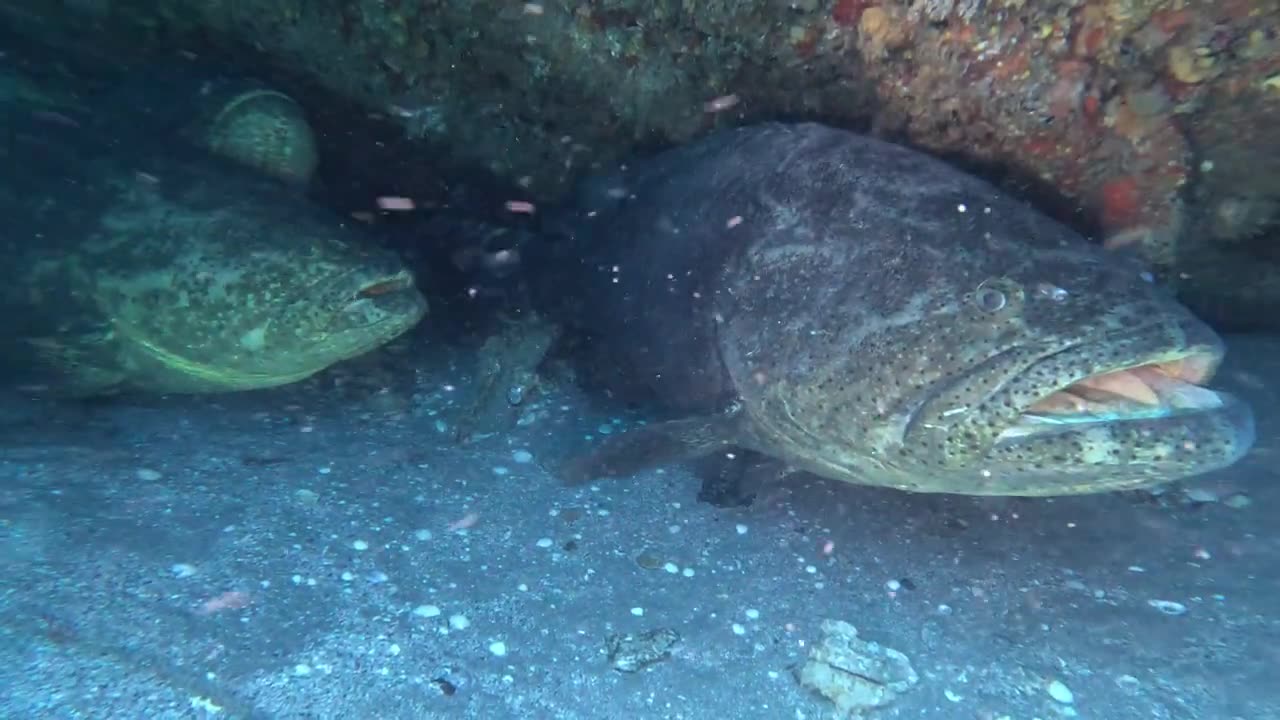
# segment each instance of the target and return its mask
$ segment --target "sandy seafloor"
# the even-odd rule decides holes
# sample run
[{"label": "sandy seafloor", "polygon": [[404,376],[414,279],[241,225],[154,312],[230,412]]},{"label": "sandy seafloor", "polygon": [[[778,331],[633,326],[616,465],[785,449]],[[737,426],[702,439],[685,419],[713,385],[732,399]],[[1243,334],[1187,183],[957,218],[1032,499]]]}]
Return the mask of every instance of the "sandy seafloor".
[{"label": "sandy seafloor", "polygon": [[[1131,493],[1037,501],[911,495],[810,479],[788,482],[745,508],[723,509],[696,501],[698,482],[681,467],[582,488],[564,487],[554,475],[554,464],[606,424],[624,427],[629,416],[567,387],[537,400],[514,431],[460,448],[441,430],[468,390],[463,354],[430,346],[421,333],[401,345],[389,373],[380,358],[366,358],[296,387],[229,396],[135,400],[76,407],[6,395],[0,408],[0,718],[30,718],[561,718],[830,718],[832,705],[799,686],[790,670],[819,638],[823,618],[850,621],[865,638],[906,653],[921,680],[872,718],[1191,720],[1280,718],[1280,496],[1274,464],[1280,391],[1280,341],[1236,339],[1220,384],[1252,398],[1259,414],[1259,447],[1243,463],[1156,498]],[[609,667],[606,636],[666,627],[681,635],[670,659],[629,675]],[[1150,601],[1179,602],[1186,612],[1169,615]]]}]

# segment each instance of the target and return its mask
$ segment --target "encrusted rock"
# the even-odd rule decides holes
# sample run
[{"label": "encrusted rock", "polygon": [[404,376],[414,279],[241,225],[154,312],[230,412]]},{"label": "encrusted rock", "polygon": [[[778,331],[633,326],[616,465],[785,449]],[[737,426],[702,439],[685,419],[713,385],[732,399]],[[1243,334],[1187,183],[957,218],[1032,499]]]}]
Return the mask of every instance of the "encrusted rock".
[{"label": "encrusted rock", "polygon": [[537,369],[560,331],[558,327],[533,314],[527,314],[521,320],[507,319],[501,331],[488,339],[480,349],[473,402],[458,420],[457,441],[467,443],[479,437],[507,431],[514,425],[527,399],[540,388],[541,381]]},{"label": "encrusted rock", "polygon": [[823,620],[823,640],[811,649],[808,660],[794,671],[801,685],[817,692],[835,704],[837,718],[861,718],[871,711],[889,705],[899,695],[918,683],[918,677],[904,653],[859,638],[857,629],[849,623],[837,620]]},{"label": "encrusted rock", "polygon": [[610,665],[615,669],[622,672],[636,672],[665,659],[669,658],[671,649],[681,639],[677,632],[668,628],[660,628],[636,634],[617,634],[609,636],[606,641]]}]

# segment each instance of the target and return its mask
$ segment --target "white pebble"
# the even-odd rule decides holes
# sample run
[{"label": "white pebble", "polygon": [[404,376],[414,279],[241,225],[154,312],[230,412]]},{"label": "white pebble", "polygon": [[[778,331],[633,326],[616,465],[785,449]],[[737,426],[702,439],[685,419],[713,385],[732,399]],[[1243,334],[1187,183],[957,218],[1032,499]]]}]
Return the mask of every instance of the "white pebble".
[{"label": "white pebble", "polygon": [[641,607],[633,607],[630,611],[633,616],[639,617],[644,615],[644,609]]},{"label": "white pebble", "polygon": [[552,546],[553,542],[550,538],[542,538],[536,541],[536,546],[540,548],[548,548]]},{"label": "white pebble", "polygon": [[420,605],[415,608],[413,612],[415,615],[426,618],[431,618],[438,617],[442,612],[438,606],[432,605]]},{"label": "white pebble", "polygon": [[760,612],[756,609],[750,608],[745,611],[746,617],[751,620],[757,620],[760,616]]},{"label": "white pebble", "polygon": [[1185,498],[1190,502],[1203,504],[1208,503],[1214,503],[1219,499],[1217,493],[1208,488],[1198,487],[1185,490]]},{"label": "white pebble", "polygon": [[420,529],[415,531],[414,535],[417,540],[424,541],[432,539],[433,535],[431,531],[427,529]]},{"label": "white pebble", "polygon": [[1147,601],[1149,605],[1164,614],[1174,616],[1185,614],[1187,611],[1187,607],[1179,602],[1155,599]]},{"label": "white pebble", "polygon": [[347,582],[351,582],[355,577],[352,573],[348,571],[344,571],[340,576],[341,580]]},{"label": "white pebble", "polygon": [[173,565],[171,568],[172,573],[178,578],[185,578],[193,576],[198,572],[193,565],[185,563],[179,563]]},{"label": "white pebble", "polygon": [[694,577],[695,571],[691,568],[686,567],[681,570],[681,575],[685,577]]},{"label": "white pebble", "polygon": [[1065,684],[1058,680],[1053,680],[1047,687],[1048,694],[1055,700],[1063,704],[1072,704],[1074,701],[1074,696],[1071,690]]},{"label": "white pebble", "polygon": [[509,469],[504,466],[496,466],[492,468],[493,474],[500,476],[505,476],[509,473]]},{"label": "white pebble", "polygon": [[901,585],[900,581],[896,580],[890,580],[885,583],[886,589],[891,592],[896,592],[901,589]]},{"label": "white pebble", "polygon": [[468,618],[460,614],[454,614],[449,619],[449,625],[456,630],[464,630],[470,626],[470,622]]},{"label": "white pebble", "polygon": [[748,530],[747,526],[743,524],[737,524],[735,527],[737,534],[743,535],[747,534]]},{"label": "white pebble", "polygon": [[1235,493],[1224,499],[1224,504],[1229,507],[1235,509],[1243,509],[1249,507],[1252,503],[1251,497],[1243,493]]},{"label": "white pebble", "polygon": [[679,568],[675,563],[668,562],[663,565],[663,569],[668,573],[675,574],[679,572]]},{"label": "white pebble", "polygon": [[304,664],[296,664],[294,670],[294,674],[300,676],[304,676],[309,675],[312,671],[311,666]]},{"label": "white pebble", "polygon": [[597,431],[599,434],[606,435],[612,434],[614,432],[614,428],[610,425],[606,424],[603,424],[597,427]]},{"label": "white pebble", "polygon": [[146,481],[155,481],[161,479],[162,475],[161,473],[153,469],[147,468],[141,468],[136,471],[136,477],[141,480]]},{"label": "white pebble", "polygon": [[392,643],[388,648],[388,652],[393,656],[398,656],[401,652],[401,647],[397,644]]},{"label": "white pebble", "polygon": [[507,649],[505,643],[501,641],[495,641],[489,645],[489,650],[493,655],[501,657],[507,655]]},{"label": "white pebble", "polygon": [[736,635],[745,635],[747,629],[742,625],[738,623],[733,623],[731,626],[732,632]]},{"label": "white pebble", "polygon": [[515,462],[523,464],[531,462],[533,459],[532,453],[526,450],[521,449],[513,452],[512,457]]},{"label": "white pebble", "polygon": [[368,549],[369,545],[366,541],[362,540],[356,540],[351,543],[352,548],[358,551],[363,551]]}]

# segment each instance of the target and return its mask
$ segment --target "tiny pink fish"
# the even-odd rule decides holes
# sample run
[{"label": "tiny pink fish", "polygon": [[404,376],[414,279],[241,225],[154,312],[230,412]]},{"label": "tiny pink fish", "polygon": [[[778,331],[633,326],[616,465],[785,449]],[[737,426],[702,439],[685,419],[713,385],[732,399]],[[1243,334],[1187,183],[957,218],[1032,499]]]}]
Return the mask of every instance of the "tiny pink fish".
[{"label": "tiny pink fish", "polygon": [[709,113],[716,113],[728,110],[739,104],[740,98],[735,94],[731,94],[718,97],[704,103],[704,112]]},{"label": "tiny pink fish", "polygon": [[507,201],[505,204],[506,209],[510,212],[524,214],[531,214],[535,213],[536,209],[533,203],[525,201]]},{"label": "tiny pink fish", "polygon": [[412,198],[395,196],[382,196],[377,198],[377,204],[380,209],[390,211],[410,211],[415,209],[415,204]]},{"label": "tiny pink fish", "polygon": [[60,112],[45,110],[40,110],[32,112],[32,117],[40,121],[65,126],[63,127],[80,128],[81,124],[73,118]]}]

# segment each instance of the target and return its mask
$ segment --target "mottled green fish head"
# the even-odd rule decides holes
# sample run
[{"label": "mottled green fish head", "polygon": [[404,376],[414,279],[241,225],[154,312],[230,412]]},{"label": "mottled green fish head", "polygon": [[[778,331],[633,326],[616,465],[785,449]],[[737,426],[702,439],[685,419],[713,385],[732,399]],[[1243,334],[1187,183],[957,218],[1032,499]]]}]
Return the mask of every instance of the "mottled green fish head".
[{"label": "mottled green fish head", "polygon": [[906,202],[865,204],[850,223],[834,222],[824,232],[848,235],[848,241],[804,244],[757,254],[742,295],[761,280],[774,294],[754,306],[755,319],[726,317],[721,331],[738,349],[725,353],[749,414],[772,449],[821,474],[909,490],[984,495],[1046,496],[1146,487],[1224,467],[1238,460],[1252,446],[1254,431],[1250,407],[1229,395],[1206,388],[1223,358],[1223,343],[1215,333],[1153,283],[1140,265],[1095,247],[1069,229],[1001,195],[951,192],[944,184],[937,192],[923,186]]},{"label": "mottled green fish head", "polygon": [[177,172],[153,184],[140,183],[106,216],[91,262],[98,302],[112,319],[112,330],[124,350],[133,385],[159,392],[216,392],[276,386],[300,380],[338,362],[375,349],[414,326],[426,313],[426,302],[408,269],[395,254],[373,246],[335,217],[268,183],[237,175],[204,174],[186,183]]}]

